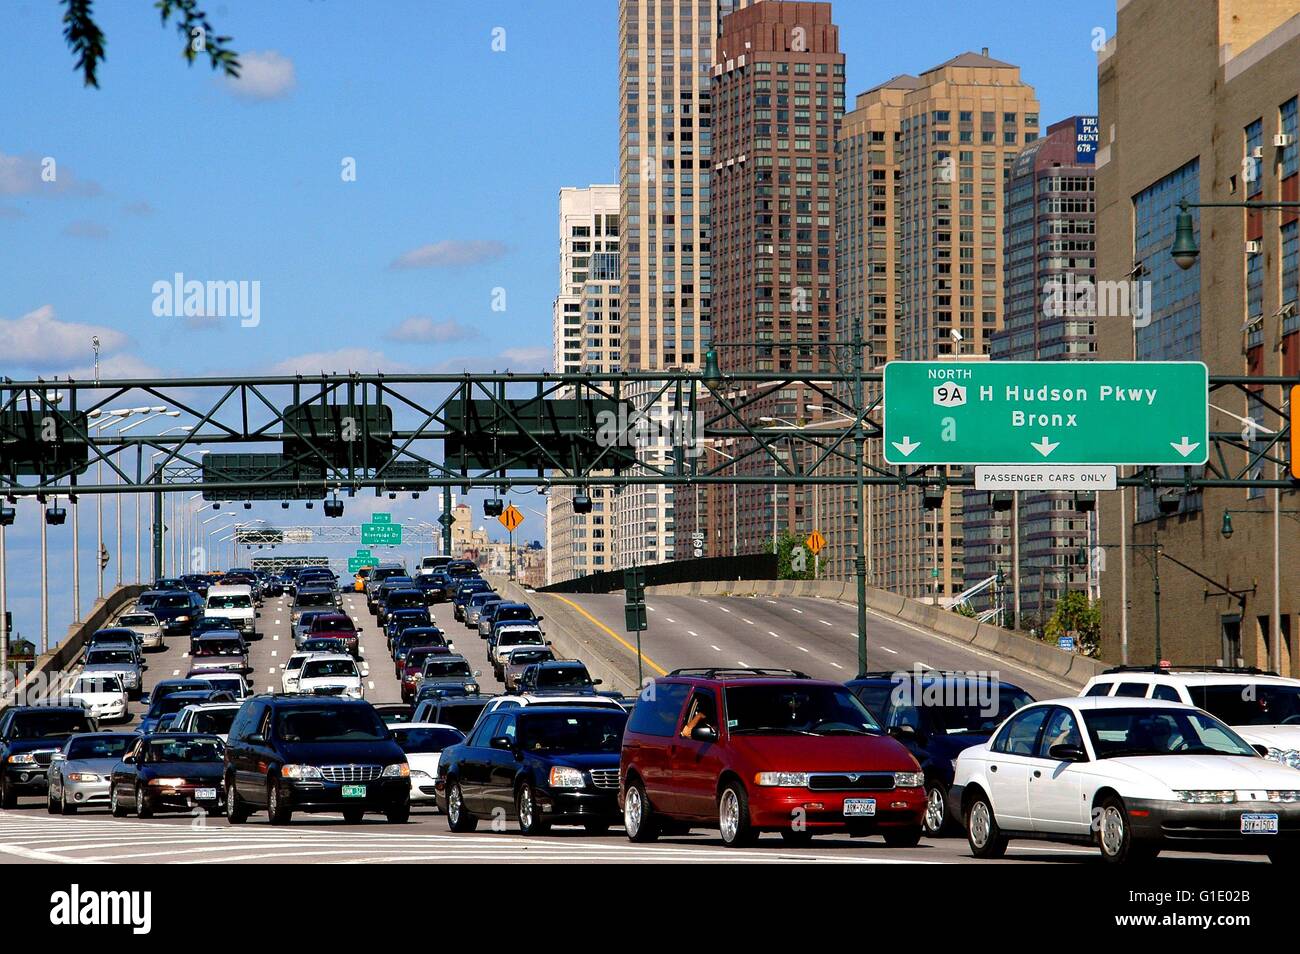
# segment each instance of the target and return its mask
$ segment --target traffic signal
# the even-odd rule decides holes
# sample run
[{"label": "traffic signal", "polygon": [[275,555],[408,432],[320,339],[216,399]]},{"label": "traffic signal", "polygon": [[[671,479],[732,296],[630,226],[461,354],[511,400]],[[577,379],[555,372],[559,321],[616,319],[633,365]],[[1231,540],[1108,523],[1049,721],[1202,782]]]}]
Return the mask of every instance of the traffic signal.
[{"label": "traffic signal", "polygon": [[45,516],[47,524],[52,525],[62,525],[66,519],[66,509],[55,504],[51,504],[45,511]]},{"label": "traffic signal", "polygon": [[324,513],[327,517],[334,518],[342,517],[344,512],[344,503],[340,500],[335,498],[325,500],[323,504]]},{"label": "traffic signal", "polygon": [[16,517],[16,508],[6,504],[0,504],[0,526],[10,526],[14,524]]},{"label": "traffic signal", "polygon": [[488,517],[500,517],[504,510],[504,503],[502,499],[498,498],[489,498],[484,501],[483,507],[484,515]]},{"label": "traffic signal", "polygon": [[593,506],[591,496],[584,490],[574,494],[572,501],[572,505],[574,513],[582,514],[591,513]]}]

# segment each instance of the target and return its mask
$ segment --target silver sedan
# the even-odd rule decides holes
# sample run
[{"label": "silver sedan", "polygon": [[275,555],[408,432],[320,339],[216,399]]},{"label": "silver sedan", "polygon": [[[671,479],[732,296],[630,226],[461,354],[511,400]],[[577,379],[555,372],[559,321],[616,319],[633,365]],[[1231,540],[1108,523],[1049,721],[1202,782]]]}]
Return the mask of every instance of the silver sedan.
[{"label": "silver sedan", "polygon": [[123,754],[133,747],[140,736],[136,733],[81,733],[70,737],[59,752],[55,753],[48,772],[47,809],[52,814],[73,814],[82,806],[108,806],[111,773]]}]

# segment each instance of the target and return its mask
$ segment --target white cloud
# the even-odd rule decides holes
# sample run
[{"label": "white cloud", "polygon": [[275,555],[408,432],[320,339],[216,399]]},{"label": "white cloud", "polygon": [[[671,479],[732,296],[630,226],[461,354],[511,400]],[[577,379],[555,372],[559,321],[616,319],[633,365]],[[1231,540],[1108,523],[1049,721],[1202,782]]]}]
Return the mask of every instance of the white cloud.
[{"label": "white cloud", "polygon": [[[100,379],[163,378],[174,376],[174,371],[170,374],[150,363],[130,353],[120,353],[101,358],[99,368]],[[95,369],[93,363],[82,366],[63,370],[58,373],[62,376],[79,380],[95,380]]]},{"label": "white cloud", "polygon": [[547,346],[524,347],[508,348],[495,355],[487,356],[467,356],[448,359],[431,369],[432,373],[456,373],[466,371],[474,372],[509,371],[532,373],[548,370],[552,360],[552,349]]},{"label": "white cloud", "polygon": [[415,269],[472,266],[499,258],[506,253],[506,246],[500,242],[489,240],[445,240],[418,247],[402,254],[390,264],[391,269]]},{"label": "white cloud", "polygon": [[435,320],[426,316],[415,315],[405,319],[386,333],[384,337],[391,341],[407,343],[443,343],[474,338],[478,336],[477,330],[454,319]]},{"label": "white cloud", "polygon": [[284,98],[296,87],[296,75],[293,60],[273,50],[240,53],[240,74],[239,78],[223,77],[221,82],[234,96],[251,101],[265,101]]},{"label": "white cloud", "polygon": [[392,361],[382,352],[362,347],[347,347],[330,351],[306,353],[284,359],[269,366],[267,372],[274,375],[317,374],[322,372],[343,373],[348,371],[371,372],[383,371],[390,372],[405,367]]},{"label": "white cloud", "polygon": [[101,185],[93,181],[79,179],[55,157],[19,156],[0,153],[0,195],[57,197],[62,196],[94,197],[102,193]]},{"label": "white cloud", "polygon": [[119,350],[128,343],[127,335],[106,326],[62,321],[56,317],[53,306],[47,304],[16,319],[0,319],[0,341],[4,342],[5,363],[11,366],[22,366],[45,369],[57,367],[73,356],[81,354],[90,355],[92,338],[98,336],[102,351],[110,353]]}]

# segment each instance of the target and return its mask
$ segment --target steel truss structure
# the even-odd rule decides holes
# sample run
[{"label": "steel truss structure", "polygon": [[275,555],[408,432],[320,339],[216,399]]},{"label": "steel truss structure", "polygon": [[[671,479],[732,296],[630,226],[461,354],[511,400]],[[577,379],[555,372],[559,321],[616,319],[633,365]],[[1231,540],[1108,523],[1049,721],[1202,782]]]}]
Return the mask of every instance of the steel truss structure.
[{"label": "steel truss structure", "polygon": [[[667,371],[582,375],[493,373],[452,375],[323,374],[318,376],[161,379],[0,381],[0,416],[7,412],[66,413],[60,440],[85,443],[88,464],[103,463],[115,483],[84,483],[85,465],[24,474],[0,451],[0,492],[9,497],[198,490],[213,499],[232,499],[256,491],[265,499],[373,490],[377,493],[423,487],[490,488],[654,484],[856,484],[852,442],[880,440],[881,372],[841,373],[743,372],[708,380],[699,372]],[[1288,467],[1289,425],[1273,430],[1212,432],[1210,463],[1200,468],[1141,468],[1119,479],[1120,485],[1191,490],[1210,487],[1297,488],[1298,481],[1264,476],[1266,462]],[[393,409],[391,457],[340,461],[333,449],[285,412],[310,405]],[[298,460],[320,476],[284,475],[255,480],[222,478],[205,469],[201,453],[250,453],[283,447],[287,441],[307,450]],[[86,422],[121,401],[166,404],[197,422],[184,434],[100,434]],[[770,390],[795,387],[841,418],[838,426],[764,426],[755,420],[756,405]],[[879,486],[968,487],[975,481],[968,469],[941,466],[881,467],[864,460],[862,482]],[[1264,398],[1268,388],[1300,385],[1300,378],[1212,375],[1207,402],[1232,392],[1244,401],[1247,394],[1285,422],[1290,413]],[[525,419],[520,409],[573,398],[622,410],[612,433],[608,422],[593,418],[558,424],[541,412]],[[485,443],[514,447],[491,455],[485,466],[451,467],[436,442]],[[639,414],[625,397],[628,384],[649,381],[651,393],[641,406],[672,405],[672,421]],[[661,466],[638,454],[635,468],[614,466],[654,440],[670,442],[672,460]],[[461,409],[475,401],[492,409],[492,428],[470,425]],[[708,465],[702,446],[725,441],[735,449],[733,458]],[[589,453],[556,454],[555,445],[576,435],[592,447]],[[852,385],[865,385],[877,396],[854,407]],[[357,447],[370,447],[367,418],[362,414]],[[145,469],[145,450],[161,452],[163,460]],[[754,458],[763,461],[736,474],[734,464]],[[799,446],[810,453],[780,454],[779,449]],[[617,437],[601,444],[601,428]]]}]

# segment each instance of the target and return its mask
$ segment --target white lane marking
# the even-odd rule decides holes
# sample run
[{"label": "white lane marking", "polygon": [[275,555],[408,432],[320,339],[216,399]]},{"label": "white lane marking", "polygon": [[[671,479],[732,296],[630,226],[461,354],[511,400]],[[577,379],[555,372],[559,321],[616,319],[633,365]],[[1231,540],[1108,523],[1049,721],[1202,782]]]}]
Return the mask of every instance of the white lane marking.
[{"label": "white lane marking", "polygon": [[688,634],[692,636],[698,636],[699,634],[695,631],[687,630]]},{"label": "white lane marking", "polygon": [[810,651],[804,647],[801,646],[797,648],[799,649],[799,650],[804,652],[807,653]]},{"label": "white lane marking", "polygon": [[274,667],[270,667],[269,669],[268,667],[268,674],[274,674],[276,673],[276,669]]},{"label": "white lane marking", "polygon": [[278,651],[272,649],[271,656],[274,658],[278,656]]},{"label": "white lane marking", "polygon": [[103,864],[108,862],[77,859],[72,859],[59,854],[24,848],[10,844],[0,844],[0,853],[7,854],[30,860],[59,863],[74,863]]},{"label": "white lane marking", "polygon": [[768,634],[776,638],[780,638],[779,634],[776,633],[772,631],[768,631]]},{"label": "white lane marking", "polygon": [[375,685],[374,681],[369,681],[368,683],[368,687],[369,689],[373,690],[375,689]]},{"label": "white lane marking", "polygon": [[677,622],[672,618],[666,617],[666,622],[670,623],[671,624]]},{"label": "white lane marking", "polygon": [[898,653],[897,651],[884,646],[880,646],[879,648],[884,651],[889,653],[897,655]]},{"label": "white lane marking", "polygon": [[817,620],[822,624],[829,627],[833,626],[832,622],[822,619]]},{"label": "white lane marking", "polygon": [[789,608],[794,612],[802,615],[803,611],[797,608],[791,607]]},{"label": "white lane marking", "polygon": [[711,648],[716,651],[720,652],[721,651],[719,647],[715,645],[711,645]]},{"label": "white lane marking", "polygon": [[724,607],[720,607],[721,610],[725,613],[731,614],[731,610]]},{"label": "white lane marking", "polygon": [[697,598],[699,602],[707,604],[709,601],[705,599],[701,598]]},{"label": "white lane marking", "polygon": [[274,634],[273,636],[273,640],[277,642],[280,638],[280,634]]},{"label": "white lane marking", "polygon": [[844,669],[842,668],[844,667],[837,663],[833,662],[831,664],[834,668],[839,669]]},{"label": "white lane marking", "polygon": [[919,661],[915,661],[915,666],[921,669],[927,670],[931,670],[935,668]]},{"label": "white lane marking", "polygon": [[742,618],[744,622],[750,625],[755,625],[753,620]]},{"label": "white lane marking", "polygon": [[180,671],[179,669],[174,669],[172,675],[174,676],[178,676]]},{"label": "white lane marking", "polygon": [[650,612],[656,612],[656,608],[647,605],[647,610]]},{"label": "white lane marking", "polygon": [[276,625],[280,625],[282,622],[282,620],[280,619],[276,619],[275,621]]},{"label": "white lane marking", "polygon": [[777,601],[769,599],[765,600],[770,604],[777,605]]}]

